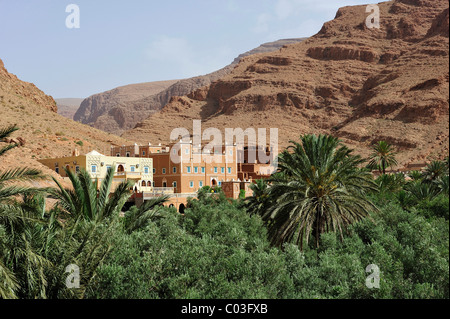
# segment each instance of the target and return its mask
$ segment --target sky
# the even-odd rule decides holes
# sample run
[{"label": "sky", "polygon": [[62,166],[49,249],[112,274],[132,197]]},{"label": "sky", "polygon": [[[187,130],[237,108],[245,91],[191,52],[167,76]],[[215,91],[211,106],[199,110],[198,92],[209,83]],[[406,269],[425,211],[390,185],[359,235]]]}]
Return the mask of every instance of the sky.
[{"label": "sky", "polygon": [[[15,74],[22,80],[33,83],[47,94],[57,98],[83,98],[127,84],[188,78],[213,72],[229,64],[240,54],[267,42],[288,38],[308,37],[317,33],[325,22],[333,19],[340,6],[374,3],[369,0],[167,0],[163,1],[145,0],[0,0],[0,56],[9,72]],[[66,19],[73,24],[73,10],[65,10],[70,3],[79,7],[79,28],[67,28]]]}]

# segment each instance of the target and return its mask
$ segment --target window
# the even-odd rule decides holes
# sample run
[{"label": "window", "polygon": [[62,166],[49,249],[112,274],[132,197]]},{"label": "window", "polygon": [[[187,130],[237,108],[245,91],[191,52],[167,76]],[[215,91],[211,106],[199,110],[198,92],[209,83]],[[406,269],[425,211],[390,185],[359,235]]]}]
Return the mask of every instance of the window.
[{"label": "window", "polygon": [[55,169],[55,172],[59,174],[59,168],[57,166]]},{"label": "window", "polygon": [[225,172],[225,167],[221,167],[221,174],[224,174]]},{"label": "window", "polygon": [[195,182],[191,181],[189,183],[190,188],[194,188],[194,183]]},{"label": "window", "polygon": [[218,184],[220,187],[222,184],[222,182],[220,180]]},{"label": "window", "polygon": [[116,156],[119,157],[120,157],[120,153],[116,153]]},{"label": "window", "polygon": [[191,173],[191,168],[189,165],[187,168],[187,173]]},{"label": "window", "polygon": [[142,156],[145,156],[146,154],[146,152],[144,151],[142,151]]},{"label": "window", "polygon": [[149,174],[149,167],[144,167],[144,172],[145,174]]},{"label": "window", "polygon": [[187,147],[185,150],[185,154],[189,154],[189,149]]},{"label": "window", "polygon": [[198,173],[198,167],[194,167],[194,173]]},{"label": "window", "polygon": [[228,167],[228,174],[231,174],[232,172],[232,168],[230,167]]},{"label": "window", "polygon": [[173,172],[174,174],[177,173],[177,168],[175,167],[173,167]]},{"label": "window", "polygon": [[177,187],[177,183],[175,180],[172,184],[175,189]]},{"label": "window", "polygon": [[156,174],[156,168],[153,168],[153,174]]},{"label": "window", "polygon": [[135,166],[130,166],[130,170],[131,172],[135,172]]},{"label": "window", "polygon": [[199,187],[203,187],[203,181],[200,181],[199,183]]},{"label": "window", "polygon": [[166,174],[166,168],[163,168],[162,171],[163,174]]},{"label": "window", "polygon": [[76,172],[79,172],[80,171],[80,167],[78,166],[76,166]]},{"label": "window", "polygon": [[91,171],[92,173],[96,173],[97,171],[97,165],[91,165]]},{"label": "window", "polygon": [[233,150],[229,150],[229,155],[233,155]]},{"label": "window", "polygon": [[201,167],[201,173],[205,173],[205,167]]},{"label": "window", "polygon": [[154,188],[155,186],[155,182],[153,180],[152,184]]},{"label": "window", "polygon": [[126,157],[130,157],[130,152],[126,152]]},{"label": "window", "polygon": [[214,173],[218,173],[218,168],[216,167],[214,167]]},{"label": "window", "polygon": [[107,172],[110,168],[111,170],[111,166],[109,165],[107,167],[106,165]]}]

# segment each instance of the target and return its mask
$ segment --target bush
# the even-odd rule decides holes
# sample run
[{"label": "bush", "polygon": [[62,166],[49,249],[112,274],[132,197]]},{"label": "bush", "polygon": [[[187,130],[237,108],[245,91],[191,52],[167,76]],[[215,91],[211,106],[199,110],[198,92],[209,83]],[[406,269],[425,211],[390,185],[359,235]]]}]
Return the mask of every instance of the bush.
[{"label": "bush", "polygon": [[[366,219],[350,227],[342,240],[334,233],[322,234],[319,251],[310,245],[302,252],[295,244],[285,244],[283,249],[271,247],[267,238],[267,231],[258,215],[250,216],[234,201],[215,195],[198,200],[191,200],[183,217],[168,208],[164,210],[164,217],[149,224],[144,230],[128,235],[119,232],[115,234],[115,248],[99,271],[96,281],[87,294],[91,298],[190,298],[221,299],[308,298],[449,298],[449,220],[439,217],[448,207],[448,197],[439,196],[420,209],[404,210],[395,199],[387,200],[381,194],[373,198],[380,208],[380,212],[371,214],[373,221]],[[380,270],[380,289],[369,289],[366,285],[366,266],[376,264]],[[426,216],[425,211],[433,213]]]}]

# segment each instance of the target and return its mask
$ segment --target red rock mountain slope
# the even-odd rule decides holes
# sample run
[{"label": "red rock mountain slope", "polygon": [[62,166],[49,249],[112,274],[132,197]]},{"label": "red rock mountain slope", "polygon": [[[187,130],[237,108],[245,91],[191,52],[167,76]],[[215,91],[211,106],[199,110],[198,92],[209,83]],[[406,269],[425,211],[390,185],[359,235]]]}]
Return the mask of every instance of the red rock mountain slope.
[{"label": "red rock mountain slope", "polygon": [[363,156],[367,155],[373,142],[385,140],[393,144],[399,152],[398,158],[401,164],[448,156],[449,127],[449,3],[445,0],[398,0],[379,3],[381,23],[381,29],[367,29],[365,22],[367,15],[365,6],[352,6],[339,9],[334,20],[325,23],[319,33],[303,42],[286,46],[275,53],[253,55],[242,59],[232,72],[219,80],[186,96],[175,97],[160,111],[123,134],[125,138],[146,143],[168,142],[172,129],[178,127],[192,128],[192,119],[203,120],[203,129],[208,127],[225,128],[279,128],[280,149],[287,146],[290,140],[306,133],[325,133],[337,136]]},{"label": "red rock mountain slope", "polygon": [[181,80],[168,81],[133,84],[94,95],[84,100],[74,116],[74,120],[111,133],[120,134],[132,128],[138,123],[152,114],[158,111],[169,102],[172,96],[178,96],[187,94],[201,87],[208,85],[224,76],[232,71],[235,66],[243,57],[257,53],[275,51],[286,44],[300,42],[303,38],[297,39],[285,39],[263,44],[257,48],[242,54],[238,57],[229,65],[219,70],[209,74]]},{"label": "red rock mountain slope", "polygon": [[[47,95],[31,83],[24,82],[8,72],[0,59],[0,129],[16,124],[20,129],[11,136],[14,140],[19,141],[21,145],[0,157],[0,171],[20,166],[24,166],[38,168],[50,175],[57,176],[56,174],[37,162],[38,159],[71,155],[72,151],[76,148],[83,154],[93,150],[109,154],[111,144],[122,145],[132,143],[120,137],[103,132],[83,124],[75,122],[57,114],[56,103],[52,97]],[[4,141],[0,141],[0,147],[6,145]]]}]

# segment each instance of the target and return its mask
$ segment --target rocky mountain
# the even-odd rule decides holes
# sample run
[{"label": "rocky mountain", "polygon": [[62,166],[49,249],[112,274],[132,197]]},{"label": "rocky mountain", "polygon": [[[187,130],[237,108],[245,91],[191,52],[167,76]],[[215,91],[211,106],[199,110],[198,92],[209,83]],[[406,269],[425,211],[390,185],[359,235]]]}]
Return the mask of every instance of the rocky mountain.
[{"label": "rocky mountain", "polygon": [[57,107],[56,103],[53,98],[42,93],[34,84],[26,82],[20,81],[15,75],[8,73],[6,69],[2,60],[0,58],[0,94],[0,98],[4,101],[8,96],[12,96],[16,95],[28,100],[33,103],[48,110],[57,113]]},{"label": "rocky mountain", "polygon": [[11,141],[0,141],[0,147],[11,142],[20,144],[20,146],[10,151],[0,158],[0,171],[20,166],[24,166],[38,168],[50,175],[57,177],[55,173],[36,161],[40,159],[63,156],[70,156],[76,148],[83,154],[95,150],[109,155],[111,144],[122,145],[132,143],[129,141],[68,119],[58,114],[56,103],[52,97],[47,95],[32,84],[22,81],[7,71],[2,61],[0,59],[0,129],[15,124],[21,129],[13,133]]},{"label": "rocky mountain", "polygon": [[378,4],[380,9],[381,27],[370,29],[366,27],[366,6],[352,6],[339,9],[334,20],[325,23],[318,34],[300,43],[283,46],[278,52],[258,54],[243,58],[230,73],[209,85],[181,97],[173,97],[164,108],[121,136],[144,143],[168,142],[172,129],[179,127],[192,128],[192,120],[202,119],[202,128],[213,127],[221,129],[228,128],[278,128],[280,149],[288,145],[291,139],[297,140],[302,133],[323,133],[337,136],[363,156],[367,155],[373,142],[385,140],[394,145],[398,151],[398,160],[402,165],[448,155],[449,138],[449,3],[445,0],[396,0]]},{"label": "rocky mountain", "polygon": [[298,42],[304,39],[285,39],[264,44],[257,48],[240,55],[229,65],[219,70],[209,74],[181,80],[158,82],[153,82],[138,84],[134,84],[118,88],[102,93],[94,95],[84,100],[74,116],[74,120],[81,122],[102,130],[119,135],[125,131],[132,128],[144,118],[159,110],[170,101],[171,97],[185,95],[201,87],[206,86],[226,75],[232,71],[232,70],[243,57],[262,52],[271,52],[279,49],[284,45]]},{"label": "rocky mountain", "polygon": [[59,114],[67,118],[72,119],[74,115],[79,108],[81,104],[84,99],[76,98],[64,98],[60,99],[55,99],[58,109],[58,114]]}]

